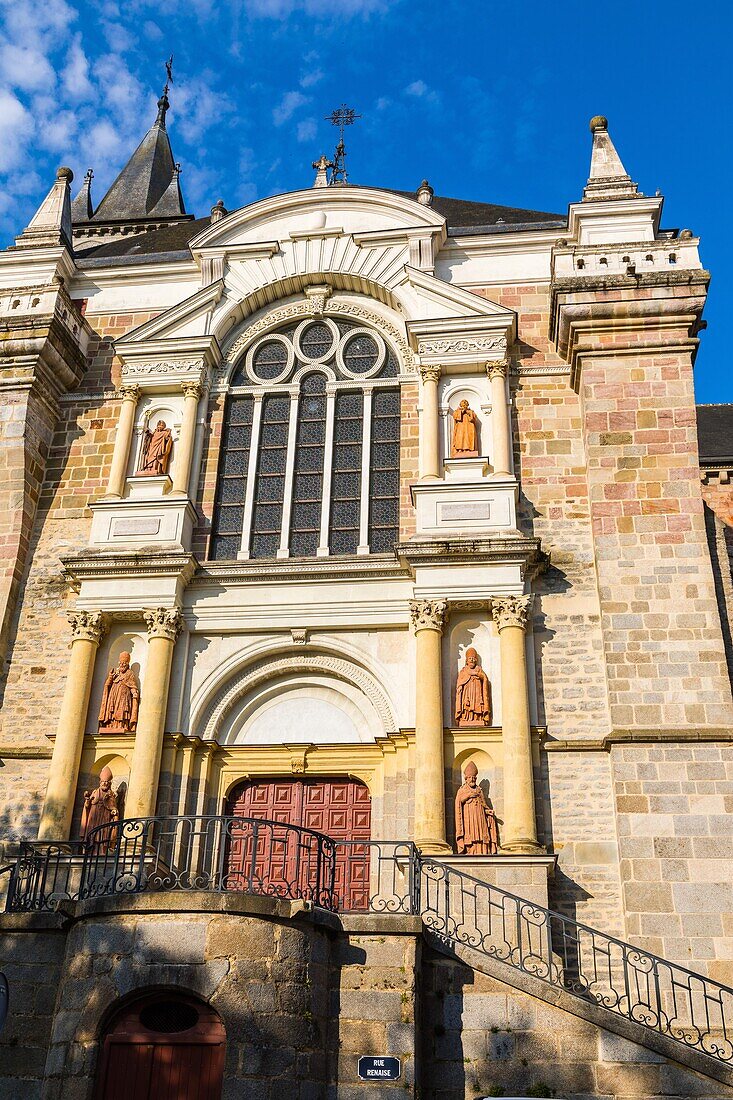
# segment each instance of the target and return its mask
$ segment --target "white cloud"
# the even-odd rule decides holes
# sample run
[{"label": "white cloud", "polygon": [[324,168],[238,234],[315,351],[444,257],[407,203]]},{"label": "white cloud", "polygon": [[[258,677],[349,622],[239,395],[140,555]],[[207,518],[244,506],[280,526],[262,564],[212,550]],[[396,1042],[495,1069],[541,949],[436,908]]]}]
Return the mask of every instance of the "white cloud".
[{"label": "white cloud", "polygon": [[61,78],[64,89],[73,99],[87,99],[93,96],[93,88],[89,78],[89,62],[81,43],[81,35],[77,34],[68,50],[65,65],[61,72]]},{"label": "white cloud", "polygon": [[319,17],[343,16],[344,17],[362,16],[387,11],[397,0],[246,0],[245,6],[249,16],[265,18],[284,19],[301,10],[307,15]]},{"label": "white cloud", "polygon": [[312,87],[318,83],[323,79],[324,75],[323,71],[318,68],[308,70],[302,75],[300,81],[300,87],[305,88]]},{"label": "white cloud", "polygon": [[57,153],[68,154],[72,153],[77,131],[77,119],[75,113],[69,109],[65,111],[56,112],[46,119],[39,128],[38,137],[39,144],[50,151]]},{"label": "white cloud", "polygon": [[198,142],[211,127],[220,124],[223,116],[231,113],[233,105],[229,97],[213,88],[210,83],[211,75],[205,72],[189,81],[174,85],[171,95],[172,106],[171,115],[177,128],[187,143]]},{"label": "white cloud", "polygon": [[33,117],[14,94],[6,89],[0,88],[0,171],[7,171],[22,163],[26,154],[26,147],[34,132],[35,126]]},{"label": "white cloud", "polygon": [[305,143],[311,141],[316,137],[317,131],[317,123],[315,118],[309,118],[298,122],[296,134],[298,142]]},{"label": "white cloud", "polygon": [[421,78],[409,84],[404,90],[405,94],[415,98],[423,99],[428,102],[437,102],[439,97],[437,93],[430,88]]},{"label": "white cloud", "polygon": [[291,91],[284,94],[279,105],[273,109],[272,115],[274,124],[279,127],[291,118],[295,111],[309,102],[309,97],[304,96],[300,91]]},{"label": "white cloud", "polygon": [[157,41],[163,37],[163,33],[158,25],[151,20],[147,20],[143,26],[143,32],[146,38]]},{"label": "white cloud", "polygon": [[35,90],[53,86],[55,82],[55,73],[45,54],[35,47],[16,45],[8,42],[0,46],[0,73],[8,84],[25,91]]},{"label": "white cloud", "polygon": [[103,31],[109,47],[112,51],[119,54],[131,49],[135,41],[134,37],[129,33],[123,25],[118,22],[107,22],[103,24]]}]

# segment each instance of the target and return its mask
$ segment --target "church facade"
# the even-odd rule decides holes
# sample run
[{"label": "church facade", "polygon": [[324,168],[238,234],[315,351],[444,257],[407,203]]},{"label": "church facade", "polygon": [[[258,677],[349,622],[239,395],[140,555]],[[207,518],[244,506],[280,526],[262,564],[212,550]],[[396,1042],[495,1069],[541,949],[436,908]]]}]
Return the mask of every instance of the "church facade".
[{"label": "church facade", "polygon": [[0,1095],[11,1097],[271,1097],[285,1085],[296,1097],[551,1095],[571,1097],[733,1096],[733,815],[729,407],[694,407],[693,370],[708,282],[694,234],[662,227],[662,198],[642,196],[622,165],[602,117],[592,119],[591,173],[581,199],[561,215],[437,197],[426,181],[412,194],[339,182],[321,161],[314,186],[197,220],[186,213],[167,132],[165,92],[154,125],[96,209],[90,173],[76,196],[65,168],[17,242],[0,254],[2,380],[0,640],[3,660],[0,796],[6,913],[0,919],[0,965],[10,984],[10,1012],[0,1039]]}]

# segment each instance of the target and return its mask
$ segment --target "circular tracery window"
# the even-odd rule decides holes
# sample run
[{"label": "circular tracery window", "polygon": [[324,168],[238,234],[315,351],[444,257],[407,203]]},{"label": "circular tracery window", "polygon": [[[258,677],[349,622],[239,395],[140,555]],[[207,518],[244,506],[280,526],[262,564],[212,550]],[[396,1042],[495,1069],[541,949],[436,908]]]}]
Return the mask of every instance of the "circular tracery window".
[{"label": "circular tracery window", "polygon": [[331,330],[323,322],[314,322],[306,327],[300,336],[300,347],[303,357],[312,360],[320,360],[327,356],[333,347],[334,339]]},{"label": "circular tracery window", "polygon": [[249,350],[246,357],[246,371],[254,381],[263,382],[278,382],[283,380],[290,372],[294,364],[294,350],[291,341],[279,334],[275,333],[266,336],[255,342]]}]

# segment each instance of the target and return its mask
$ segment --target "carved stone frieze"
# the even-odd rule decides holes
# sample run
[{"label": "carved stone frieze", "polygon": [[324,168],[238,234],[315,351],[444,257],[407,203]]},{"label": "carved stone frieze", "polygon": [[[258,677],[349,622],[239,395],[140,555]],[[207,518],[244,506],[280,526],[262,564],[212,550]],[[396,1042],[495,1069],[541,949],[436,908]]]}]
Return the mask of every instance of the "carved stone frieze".
[{"label": "carved stone frieze", "polygon": [[451,355],[463,353],[476,354],[497,350],[506,351],[506,340],[500,336],[477,336],[473,337],[431,338],[418,340],[418,354],[423,355]]},{"label": "carved stone frieze", "polygon": [[531,616],[534,597],[531,593],[524,596],[510,596],[491,599],[491,606],[492,616],[500,632],[507,627],[519,627],[525,631],[531,621]]},{"label": "carved stone frieze", "polygon": [[203,377],[204,363],[202,359],[189,359],[191,360],[164,361],[145,363],[124,363],[122,369],[123,378],[138,376],[177,374],[198,370]]},{"label": "carved stone frieze", "polygon": [[90,611],[80,610],[69,613],[67,617],[71,628],[72,642],[81,639],[91,641],[98,644],[106,633],[108,626],[108,620],[106,615],[99,611]]},{"label": "carved stone frieze", "polygon": [[178,607],[168,608],[159,607],[154,609],[143,609],[143,617],[146,623],[149,638],[165,638],[174,642],[182,630],[183,623],[181,612]]},{"label": "carved stone frieze", "polygon": [[413,629],[417,632],[423,629],[429,629],[438,631],[442,633],[447,609],[447,600],[410,600],[410,616]]}]

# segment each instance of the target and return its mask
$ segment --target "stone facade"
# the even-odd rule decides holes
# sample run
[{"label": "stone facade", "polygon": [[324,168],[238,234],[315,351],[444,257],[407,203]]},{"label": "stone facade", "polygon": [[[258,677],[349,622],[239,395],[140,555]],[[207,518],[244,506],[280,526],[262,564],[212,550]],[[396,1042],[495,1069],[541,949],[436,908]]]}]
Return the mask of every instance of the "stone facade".
[{"label": "stone facade", "polygon": [[[17,870],[0,878],[17,909],[0,920],[0,961],[15,989],[0,1091],[44,1100],[88,1097],[108,1022],[134,993],[153,988],[195,994],[219,1013],[228,1039],[223,1097],[273,1097],[285,1088],[303,1100],[354,1100],[364,1094],[356,1073],[358,1054],[401,1058],[401,1081],[373,1091],[439,1100],[509,1093],[614,1098],[731,1094],[726,1059],[676,1044],[662,1028],[571,995],[572,961],[555,962],[554,980],[470,952],[454,915],[440,930],[429,874],[463,876],[441,895],[457,912],[480,896],[519,906],[530,927],[550,907],[562,929],[581,922],[722,984],[733,983],[730,881],[733,783],[731,456],[697,442],[693,371],[708,281],[693,236],[660,229],[661,198],[640,196],[618,160],[603,119],[594,119],[591,176],[584,198],[556,217],[478,204],[464,225],[447,199],[335,186],[281,195],[192,225],[181,209],[164,228],[127,219],[132,250],[71,221],[68,171],[62,169],[32,225],[0,257],[0,352],[8,396],[0,423],[0,644],[3,650],[0,727],[0,856]],[[247,792],[293,827],[335,833],[363,877],[358,914],[346,910],[350,879],[332,912],[298,901],[249,896],[203,864],[232,859],[232,834],[209,852],[200,837]],[[177,887],[148,894],[151,870],[105,879],[103,901],[81,900],[57,883],[22,894],[47,856],[81,882],[80,807],[108,766],[127,818],[195,819],[203,832],[155,857]],[[471,862],[454,857],[454,794],[469,760],[499,820],[500,854]],[[127,652],[142,699],[135,729],[99,730],[104,677]],[[468,648],[475,649],[493,691],[488,724],[455,728],[454,688]],[[167,475],[140,477],[138,458],[148,425],[162,418],[174,443]],[[479,455],[452,460],[449,429],[461,400],[476,412]],[[358,827],[371,830],[370,861],[348,844]],[[279,892],[269,869],[257,868],[255,894]],[[164,142],[165,95],[152,143]],[[186,893],[202,872],[212,891]],[[548,958],[563,954],[542,932]]]}]

